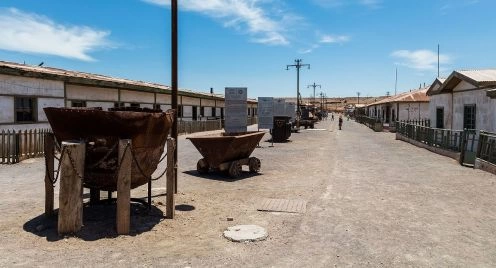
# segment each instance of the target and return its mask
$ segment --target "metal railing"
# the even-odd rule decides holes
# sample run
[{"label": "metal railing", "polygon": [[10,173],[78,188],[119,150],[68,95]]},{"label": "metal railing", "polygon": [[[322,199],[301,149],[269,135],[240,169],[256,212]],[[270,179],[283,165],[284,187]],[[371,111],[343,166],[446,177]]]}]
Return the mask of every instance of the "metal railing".
[{"label": "metal railing", "polygon": [[412,120],[400,120],[400,122],[410,124],[423,126],[428,127],[432,126],[431,125],[431,120],[429,119],[422,119],[416,120],[418,119],[414,119]]},{"label": "metal railing", "polygon": [[457,152],[461,152],[462,148],[463,130],[440,129],[436,128],[432,128],[419,125],[412,124],[401,122],[396,122],[396,132],[406,137],[428,145],[434,147],[442,148],[443,149]]},{"label": "metal railing", "polygon": [[480,159],[484,160],[493,164],[496,164],[496,133],[492,133],[488,132],[480,131],[478,144],[477,153],[476,157]]},{"label": "metal railing", "polygon": [[35,129],[33,130],[16,131],[12,130],[2,130],[0,134],[0,164],[13,164],[29,158],[39,157],[44,155],[44,134],[52,131],[48,129]]},{"label": "metal railing", "polygon": [[376,123],[380,123],[381,122],[379,118],[368,117],[363,115],[359,115],[357,116],[356,117],[356,122],[366,125],[369,127],[374,127],[372,126]]}]

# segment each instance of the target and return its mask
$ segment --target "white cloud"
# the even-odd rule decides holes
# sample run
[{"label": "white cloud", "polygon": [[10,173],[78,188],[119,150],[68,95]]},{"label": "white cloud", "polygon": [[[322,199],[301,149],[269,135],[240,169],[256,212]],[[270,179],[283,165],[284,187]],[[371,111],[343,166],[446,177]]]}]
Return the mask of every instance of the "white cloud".
[{"label": "white cloud", "polygon": [[311,0],[317,5],[327,8],[336,8],[348,5],[360,5],[365,6],[371,8],[378,8],[380,7],[383,0],[357,0],[353,1],[349,0]]},{"label": "white cloud", "polygon": [[13,8],[8,9],[0,9],[0,43],[0,49],[25,53],[45,54],[87,61],[91,61],[95,60],[88,53],[100,48],[106,48],[110,47],[110,43],[106,38],[110,33],[106,31],[102,31],[83,26],[66,26],[55,23],[48,18],[34,14],[25,13]]},{"label": "white cloud", "polygon": [[[422,70],[435,70],[437,67],[437,59],[438,61],[437,53],[429,50],[417,50],[413,51],[405,50],[399,50],[391,53],[391,56],[399,59],[403,61],[396,64],[403,65],[413,69]],[[451,59],[448,55],[440,54],[439,57],[439,63],[444,64],[449,63]]]},{"label": "white cloud", "polygon": [[[202,13],[203,14],[223,21],[223,26],[233,28],[237,30],[244,31],[251,35],[254,42],[272,45],[285,45],[289,44],[288,38],[285,36],[283,24],[268,16],[264,9],[261,7],[261,3],[268,1],[260,0],[205,0],[201,1],[195,0],[183,0],[178,4],[185,10]],[[170,0],[142,0],[142,1],[162,6],[170,6]],[[287,15],[283,19],[287,20]]]},{"label": "white cloud", "polygon": [[350,37],[345,35],[321,35],[319,41],[319,43],[344,43],[350,41]]}]

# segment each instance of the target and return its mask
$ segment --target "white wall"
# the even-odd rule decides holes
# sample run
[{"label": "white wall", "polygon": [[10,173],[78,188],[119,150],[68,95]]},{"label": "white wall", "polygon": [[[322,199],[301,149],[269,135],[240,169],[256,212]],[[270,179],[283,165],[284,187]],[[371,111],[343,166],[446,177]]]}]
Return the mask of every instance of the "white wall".
[{"label": "white wall", "polygon": [[467,82],[462,80],[457,86],[453,88],[453,91],[462,91],[472,89],[478,88],[477,87]]},{"label": "white wall", "polygon": [[43,79],[14,76],[0,74],[0,93],[6,95],[13,95],[36,96],[45,96],[60,97],[64,97],[64,82],[60,81],[45,80]]},{"label": "white wall", "polygon": [[43,108],[48,107],[64,107],[64,100],[62,99],[56,98],[58,99],[52,98],[38,98],[37,103],[37,114],[38,116],[37,121],[41,122],[46,121],[47,121],[47,118],[43,110]]},{"label": "white wall", "polygon": [[192,117],[192,106],[183,106],[183,112],[182,117],[188,117],[188,118]]},{"label": "white wall", "polygon": [[444,109],[444,128],[449,129],[453,128],[452,127],[452,94],[444,93],[446,94],[438,94],[430,96],[429,109],[429,117],[431,121],[431,127],[436,127],[437,123],[436,118],[436,112],[437,108],[443,107]]},{"label": "white wall", "polygon": [[429,105],[429,103],[425,102],[403,102],[399,103],[399,109],[398,118],[400,121],[403,120],[419,120],[426,119],[430,118]]},{"label": "white wall", "polygon": [[74,100],[88,100],[101,101],[105,101],[118,102],[118,89],[96,87],[84,86],[66,84],[66,98]]},{"label": "white wall", "polygon": [[154,103],[155,100],[154,93],[145,92],[133,91],[125,90],[121,90],[121,102],[126,102],[147,103]]},{"label": "white wall", "polygon": [[14,97],[6,96],[0,96],[0,123],[7,123],[14,122]]},{"label": "white wall", "polygon": [[463,129],[463,125],[464,107],[466,105],[476,104],[476,129],[482,130],[496,132],[495,114],[496,110],[496,100],[490,98],[486,96],[486,90],[474,90],[472,91],[458,92],[454,92],[453,97],[453,129]]}]

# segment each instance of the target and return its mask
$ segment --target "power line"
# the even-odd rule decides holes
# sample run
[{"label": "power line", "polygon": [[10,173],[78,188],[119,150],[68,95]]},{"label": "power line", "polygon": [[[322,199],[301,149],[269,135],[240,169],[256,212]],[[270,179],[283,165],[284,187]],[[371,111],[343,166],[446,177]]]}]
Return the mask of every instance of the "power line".
[{"label": "power line", "polygon": [[300,68],[303,67],[308,67],[309,70],[310,68],[310,64],[302,64],[302,59],[296,59],[295,62],[295,64],[289,65],[288,64],[286,70],[289,70],[289,67],[295,67],[297,71],[297,117],[299,118],[300,114],[301,116],[300,101],[299,82],[299,78]]},{"label": "power line", "polygon": [[313,87],[313,103],[315,103],[315,96],[316,98],[315,94],[315,90],[317,86],[318,87],[321,89],[321,85],[317,85],[315,82],[312,84],[307,86],[307,88]]}]

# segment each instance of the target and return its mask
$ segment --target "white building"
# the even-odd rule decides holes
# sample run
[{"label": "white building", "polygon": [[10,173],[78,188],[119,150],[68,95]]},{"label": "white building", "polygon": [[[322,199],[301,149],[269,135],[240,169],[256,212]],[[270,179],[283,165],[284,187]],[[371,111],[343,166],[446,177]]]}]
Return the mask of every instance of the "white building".
[{"label": "white building", "polygon": [[[171,108],[171,89],[167,86],[152,83],[116,78],[100,75],[59,69],[47,67],[32,66],[0,61],[0,130],[22,130],[38,128],[50,128],[43,110],[44,107],[101,107],[105,110],[112,107],[128,106],[154,108],[166,110]],[[178,116],[181,120],[193,120],[224,119],[224,95],[205,93],[199,93],[181,89],[178,93],[178,103],[179,107]],[[247,114],[249,119],[256,117],[257,100],[249,100]]]},{"label": "white building", "polygon": [[391,123],[395,121],[412,120],[423,120],[429,118],[429,98],[426,94],[428,88],[420,88],[422,89],[413,90],[383,99],[367,105],[365,112],[367,116],[378,119],[385,123]]},{"label": "white building", "polygon": [[429,89],[427,94],[431,97],[430,108],[430,113],[431,125],[435,127],[459,130],[466,129],[475,129],[496,132],[496,100],[491,98],[492,93],[496,86],[496,69],[484,69],[486,70],[453,71],[449,77],[445,80],[441,79],[437,79]]}]

